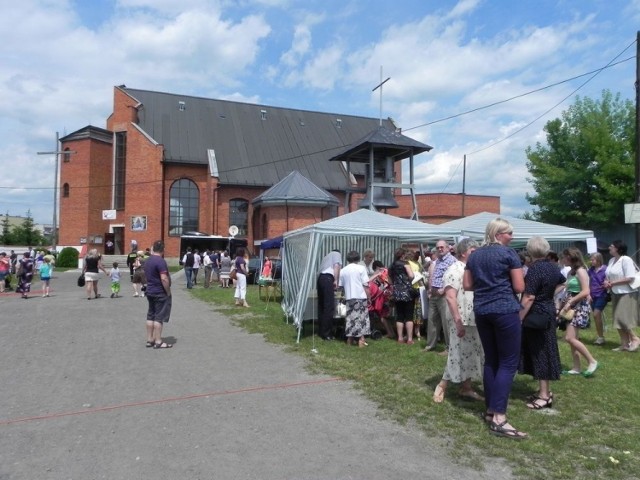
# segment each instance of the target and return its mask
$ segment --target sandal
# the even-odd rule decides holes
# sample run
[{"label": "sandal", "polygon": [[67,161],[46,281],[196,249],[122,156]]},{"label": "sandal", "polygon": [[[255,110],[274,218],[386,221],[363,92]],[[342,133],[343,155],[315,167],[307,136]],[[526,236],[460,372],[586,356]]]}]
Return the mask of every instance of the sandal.
[{"label": "sandal", "polygon": [[433,399],[434,403],[441,403],[444,401],[445,393],[446,390],[439,383],[434,390]]},{"label": "sandal", "polygon": [[546,399],[539,397],[535,398],[534,400],[530,401],[526,404],[527,408],[534,410],[540,410],[546,408],[552,408],[553,402],[553,397],[550,397]]},{"label": "sandal", "polygon": [[172,348],[173,346],[172,344],[168,344],[165,342],[161,342],[163,343],[155,343],[153,347],[155,349],[165,349]]},{"label": "sandal", "polygon": [[[539,391],[537,391],[537,392],[526,397],[526,401],[528,402],[532,402],[538,399],[539,399],[543,398],[539,396]],[[552,401],[553,397],[553,392],[549,392],[549,397]]]},{"label": "sandal", "polygon": [[486,399],[480,395],[476,392],[472,390],[468,391],[464,391],[459,392],[459,395],[462,399],[467,400],[483,401]]},{"label": "sandal", "polygon": [[527,434],[519,431],[513,428],[504,428],[509,422],[506,420],[498,424],[492,421],[489,425],[490,433],[494,435],[515,440],[521,440],[527,438]]},{"label": "sandal", "polygon": [[154,347],[154,342],[152,341],[148,341],[147,340],[146,345],[147,348]]},{"label": "sandal", "polygon": [[485,423],[490,424],[492,423],[494,417],[494,413],[483,411],[484,412],[479,412],[479,415],[480,417]]}]

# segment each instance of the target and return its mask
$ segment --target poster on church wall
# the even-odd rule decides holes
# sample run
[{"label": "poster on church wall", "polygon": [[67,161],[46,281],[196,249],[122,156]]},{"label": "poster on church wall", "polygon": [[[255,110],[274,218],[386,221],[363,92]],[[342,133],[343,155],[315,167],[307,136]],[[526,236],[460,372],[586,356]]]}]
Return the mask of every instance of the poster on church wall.
[{"label": "poster on church wall", "polygon": [[132,216],[131,219],[131,223],[130,227],[132,231],[146,231],[147,229],[147,216]]}]

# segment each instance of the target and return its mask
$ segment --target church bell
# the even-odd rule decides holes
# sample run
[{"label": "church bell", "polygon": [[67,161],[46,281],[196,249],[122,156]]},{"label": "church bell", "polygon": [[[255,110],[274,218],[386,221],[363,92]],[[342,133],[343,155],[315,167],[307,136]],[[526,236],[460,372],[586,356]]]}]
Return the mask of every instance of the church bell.
[{"label": "church bell", "polygon": [[373,209],[380,209],[397,208],[398,204],[394,197],[392,188],[380,187],[381,186],[372,187],[372,183],[394,183],[394,162],[392,158],[387,158],[383,159],[374,159],[374,170],[373,178],[371,178],[369,165],[367,165],[365,176],[366,193],[364,198],[358,204],[359,208],[371,209],[371,192],[373,187]]}]

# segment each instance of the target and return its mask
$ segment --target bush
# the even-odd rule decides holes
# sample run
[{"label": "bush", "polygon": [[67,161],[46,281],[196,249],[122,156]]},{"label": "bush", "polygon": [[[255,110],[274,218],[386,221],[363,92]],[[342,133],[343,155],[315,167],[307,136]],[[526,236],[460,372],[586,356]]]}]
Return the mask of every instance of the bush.
[{"label": "bush", "polygon": [[56,262],[56,267],[65,268],[77,268],[78,262],[79,252],[75,248],[69,247],[64,247],[60,252],[57,257]]}]

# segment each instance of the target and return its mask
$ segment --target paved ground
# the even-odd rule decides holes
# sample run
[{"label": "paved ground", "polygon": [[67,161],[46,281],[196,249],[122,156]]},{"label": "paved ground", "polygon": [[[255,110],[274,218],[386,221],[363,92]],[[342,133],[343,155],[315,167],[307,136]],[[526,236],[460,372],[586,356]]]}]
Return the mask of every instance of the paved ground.
[{"label": "paved ground", "polygon": [[509,470],[491,461],[484,472],[476,472],[453,465],[437,440],[375,416],[375,406],[360,396],[347,381],[305,373],[301,359],[231,325],[225,316],[206,304],[189,298],[180,274],[175,274],[174,309],[171,322],[165,328],[165,338],[176,343],[173,349],[163,351],[144,348],[146,299],[132,298],[128,281],[123,281],[123,298],[110,299],[106,278],[100,280],[101,299],[87,301],[83,290],[74,285],[79,272],[62,272],[54,275],[52,297],[23,300],[14,294],[0,296],[0,349],[3,358],[0,379],[0,480],[67,479],[183,479],[435,479],[510,478]]}]

